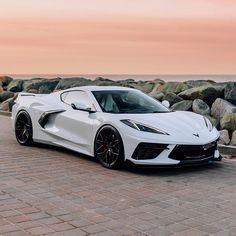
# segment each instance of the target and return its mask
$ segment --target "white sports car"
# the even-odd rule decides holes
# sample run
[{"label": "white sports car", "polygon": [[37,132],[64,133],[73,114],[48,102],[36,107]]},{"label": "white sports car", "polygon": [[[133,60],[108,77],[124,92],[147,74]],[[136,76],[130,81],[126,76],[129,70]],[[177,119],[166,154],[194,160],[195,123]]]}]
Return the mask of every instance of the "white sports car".
[{"label": "white sports car", "polygon": [[121,87],[114,87],[87,86],[73,88],[45,95],[39,94],[20,93],[13,108],[12,115],[12,121],[17,141],[23,145],[29,145],[35,142],[50,144],[63,147],[91,156],[96,156],[103,166],[110,168],[118,168],[126,161],[139,165],[164,166],[169,165],[173,166],[180,165],[188,165],[204,163],[221,160],[221,157],[217,148],[217,141],[220,135],[208,119],[202,116],[191,112],[181,111],[172,112],[168,108],[158,101],[139,91],[134,89]]}]

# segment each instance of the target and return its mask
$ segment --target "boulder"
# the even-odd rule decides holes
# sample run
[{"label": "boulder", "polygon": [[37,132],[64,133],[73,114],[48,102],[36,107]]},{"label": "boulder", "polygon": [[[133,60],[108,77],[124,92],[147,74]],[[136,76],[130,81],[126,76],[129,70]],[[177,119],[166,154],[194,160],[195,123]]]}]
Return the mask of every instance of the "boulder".
[{"label": "boulder", "polygon": [[221,129],[226,129],[231,133],[235,131],[236,129],[236,113],[225,113],[221,120],[220,121],[220,125]]},{"label": "boulder", "polygon": [[220,98],[224,98],[224,93],[226,86],[226,84],[225,84],[216,83],[211,86],[215,89],[216,89],[217,93],[217,97]]},{"label": "boulder", "polygon": [[209,119],[213,126],[217,128],[218,129],[220,125],[220,121],[211,116],[207,115],[204,116]]},{"label": "boulder", "polygon": [[210,108],[203,100],[199,99],[195,99],[193,102],[192,108],[193,112],[203,115],[209,115],[210,113]]},{"label": "boulder", "polygon": [[[105,82],[103,81],[108,82],[115,82],[113,80],[106,78],[100,76],[100,77],[95,78],[94,82]],[[134,80],[130,79],[124,81],[130,82],[134,82]]]},{"label": "boulder", "polygon": [[[88,80],[91,84],[91,85],[102,86],[113,86],[117,85],[117,82],[114,81],[107,78],[99,77],[96,78],[96,79],[92,81]],[[130,81],[128,81],[130,82],[126,81],[124,83],[130,84],[128,83],[134,83]]]},{"label": "boulder", "polygon": [[113,83],[111,84],[102,84],[106,86],[107,85],[121,86],[126,87],[134,88],[142,91],[146,93],[150,93],[153,90],[154,84],[152,81],[140,81],[128,82],[127,84],[127,81],[113,81]]},{"label": "boulder", "polygon": [[2,83],[0,81],[0,94],[4,91],[2,87]]},{"label": "boulder", "polygon": [[0,102],[3,102],[12,97],[14,97],[14,93],[9,91],[6,91],[0,94]]},{"label": "boulder", "polygon": [[236,82],[231,82],[227,83],[225,90],[224,95],[225,100],[226,100],[232,103],[232,104],[236,105]]},{"label": "boulder", "polygon": [[201,87],[197,87],[189,89],[188,89],[178,94],[178,95],[184,99],[188,100],[201,99],[209,105],[211,105],[216,99],[219,95],[218,90],[211,86],[199,86]]},{"label": "boulder", "polygon": [[84,86],[88,85],[92,85],[94,83],[91,80],[83,78],[84,77],[73,77],[71,78],[64,78],[60,80],[55,89],[55,91],[60,90],[68,89],[68,88]]},{"label": "boulder", "polygon": [[231,137],[230,145],[235,146],[236,146],[236,129],[232,134],[232,139]]},{"label": "boulder", "polygon": [[11,113],[12,109],[12,108],[15,102],[15,100],[17,97],[17,95],[13,95],[15,96],[8,99],[0,104],[0,110],[5,111],[10,111]]},{"label": "boulder", "polygon": [[170,105],[171,106],[176,103],[181,102],[179,101],[183,101],[183,99],[174,93],[168,93],[166,94],[165,94],[162,100],[166,100],[169,101]]},{"label": "boulder", "polygon": [[187,85],[183,82],[168,82],[163,85],[158,87],[156,91],[160,92],[169,93],[176,93],[176,94],[188,89],[189,89],[189,86]]},{"label": "boulder", "polygon": [[219,98],[218,97],[212,105],[211,110],[211,115],[219,121],[224,115],[226,113],[236,113],[236,106],[235,106],[232,104],[223,99]]},{"label": "boulder", "polygon": [[153,80],[154,85],[153,88],[151,92],[161,92],[163,87],[165,83],[164,81],[159,79],[154,79],[156,80]]},{"label": "boulder", "polygon": [[6,86],[14,79],[8,76],[0,76],[0,81],[2,82],[2,86]]},{"label": "boulder", "polygon": [[157,100],[161,101],[164,96],[165,95],[161,92],[153,92],[149,93],[149,95],[150,96],[156,99]]},{"label": "boulder", "polygon": [[23,86],[24,80],[18,79],[14,79],[16,80],[12,80],[7,87],[7,90],[13,92],[21,92],[23,90]]},{"label": "boulder", "polygon": [[36,89],[29,89],[27,92],[29,93],[38,94],[40,92]]},{"label": "boulder", "polygon": [[171,110],[175,111],[179,110],[184,111],[191,111],[192,105],[193,102],[190,100],[183,100],[185,101],[181,101],[172,105],[171,108]]},{"label": "boulder", "polygon": [[23,91],[28,92],[31,90],[35,90],[39,91],[39,90],[41,86],[45,86],[49,89],[47,90],[53,91],[56,87],[58,84],[60,80],[60,78],[52,79],[45,79],[39,78],[35,78],[30,80],[24,81],[23,87]]},{"label": "boulder", "polygon": [[6,102],[0,103],[0,111],[9,111],[9,103],[5,101]]},{"label": "boulder", "polygon": [[191,88],[195,87],[206,86],[206,85],[209,86],[216,83],[214,82],[216,81],[210,80],[189,80],[184,82],[187,86]]},{"label": "boulder", "polygon": [[228,130],[224,129],[224,130],[219,131],[220,135],[218,143],[221,144],[228,145],[230,142],[229,134]]},{"label": "boulder", "polygon": [[48,87],[49,86],[43,85],[39,88],[38,93],[41,94],[48,94],[52,92]]},{"label": "boulder", "polygon": [[129,79],[122,80],[128,83],[134,83],[135,81],[135,80],[131,78],[127,78]]}]

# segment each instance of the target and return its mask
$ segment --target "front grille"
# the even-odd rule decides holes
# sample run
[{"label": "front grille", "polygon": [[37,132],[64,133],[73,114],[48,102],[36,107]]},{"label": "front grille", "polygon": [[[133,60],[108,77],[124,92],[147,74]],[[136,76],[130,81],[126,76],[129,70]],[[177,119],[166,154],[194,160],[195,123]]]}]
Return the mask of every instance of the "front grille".
[{"label": "front grille", "polygon": [[183,161],[192,160],[200,160],[205,158],[214,156],[214,152],[216,149],[216,142],[212,142],[205,145],[176,145],[176,146],[172,151],[169,156],[169,158],[176,160],[185,160]]},{"label": "front grille", "polygon": [[168,144],[163,144],[145,143],[140,143],[136,148],[132,156],[132,158],[138,160],[142,160],[153,159],[157,157],[163,150],[167,149]]}]

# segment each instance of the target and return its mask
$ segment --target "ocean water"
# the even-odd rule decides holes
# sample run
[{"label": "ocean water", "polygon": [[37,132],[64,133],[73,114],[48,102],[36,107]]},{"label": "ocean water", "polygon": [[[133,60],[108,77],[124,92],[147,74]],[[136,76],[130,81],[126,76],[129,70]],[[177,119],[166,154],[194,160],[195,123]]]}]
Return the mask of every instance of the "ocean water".
[{"label": "ocean water", "polygon": [[146,81],[156,79],[161,79],[165,81],[176,81],[197,80],[213,80],[217,82],[235,81],[236,83],[236,74],[234,75],[225,75],[227,74],[219,75],[213,75],[215,74],[209,75],[196,75],[190,74],[192,75],[182,74],[173,75],[161,74],[163,75],[147,74],[140,75],[134,74],[8,74],[15,79],[28,79],[40,77],[41,78],[49,78],[47,79],[59,77],[63,78],[76,77],[82,77],[93,80],[94,79],[100,76],[106,78],[108,78],[114,80],[123,80],[127,79],[142,80]]}]

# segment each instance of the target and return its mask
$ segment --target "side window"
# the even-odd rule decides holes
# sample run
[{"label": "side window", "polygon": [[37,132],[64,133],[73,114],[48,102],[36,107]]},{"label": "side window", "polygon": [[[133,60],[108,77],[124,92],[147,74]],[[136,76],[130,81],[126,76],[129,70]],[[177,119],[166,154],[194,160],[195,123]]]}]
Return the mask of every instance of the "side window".
[{"label": "side window", "polygon": [[80,102],[86,105],[86,107],[90,107],[92,108],[94,107],[91,100],[87,94],[86,92],[82,91],[70,91],[63,93],[61,96],[62,101],[67,104],[70,105],[75,102]]}]

